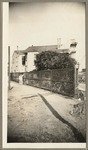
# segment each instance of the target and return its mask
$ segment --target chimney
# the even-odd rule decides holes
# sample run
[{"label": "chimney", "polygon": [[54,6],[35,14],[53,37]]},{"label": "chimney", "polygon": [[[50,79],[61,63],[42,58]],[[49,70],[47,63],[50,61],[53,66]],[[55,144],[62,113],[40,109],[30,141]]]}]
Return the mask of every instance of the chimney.
[{"label": "chimney", "polygon": [[77,43],[75,39],[71,39],[70,48],[74,48],[75,49],[77,45]]},{"label": "chimney", "polygon": [[72,55],[76,53],[76,49],[77,43],[75,39],[71,39],[70,42],[71,40],[70,45],[70,56],[73,58],[76,56]]},{"label": "chimney", "polygon": [[59,50],[62,45],[61,42],[61,38],[57,38],[57,46]]}]

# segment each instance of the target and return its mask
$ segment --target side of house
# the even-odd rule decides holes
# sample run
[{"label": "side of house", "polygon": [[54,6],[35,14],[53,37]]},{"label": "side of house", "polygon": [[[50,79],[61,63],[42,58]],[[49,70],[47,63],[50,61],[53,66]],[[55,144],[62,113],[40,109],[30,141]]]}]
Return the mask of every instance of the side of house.
[{"label": "side of house", "polygon": [[26,55],[25,69],[25,72],[29,72],[35,69],[34,61],[36,57],[36,54],[38,54],[38,52],[28,52]]},{"label": "side of house", "polygon": [[12,60],[11,72],[25,72],[25,65],[23,63],[24,55],[25,57],[24,53],[16,51],[13,53]]},{"label": "side of house", "polygon": [[37,53],[38,55],[38,52],[30,52],[26,53],[23,51],[24,52],[20,51],[14,51],[12,58],[12,63],[11,70],[12,74],[14,72],[29,72],[35,69],[34,61],[36,56]]}]

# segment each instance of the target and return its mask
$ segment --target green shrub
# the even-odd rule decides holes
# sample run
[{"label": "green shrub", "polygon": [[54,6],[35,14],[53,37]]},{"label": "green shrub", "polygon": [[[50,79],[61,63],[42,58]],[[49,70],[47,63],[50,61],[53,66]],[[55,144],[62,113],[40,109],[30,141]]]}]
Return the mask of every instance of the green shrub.
[{"label": "green shrub", "polygon": [[60,69],[69,68],[73,68],[76,63],[75,59],[71,58],[69,55],[69,53],[60,53],[49,51],[44,51],[46,52],[42,52],[36,55],[36,58],[35,63],[34,61],[37,70],[41,70],[54,69]]}]

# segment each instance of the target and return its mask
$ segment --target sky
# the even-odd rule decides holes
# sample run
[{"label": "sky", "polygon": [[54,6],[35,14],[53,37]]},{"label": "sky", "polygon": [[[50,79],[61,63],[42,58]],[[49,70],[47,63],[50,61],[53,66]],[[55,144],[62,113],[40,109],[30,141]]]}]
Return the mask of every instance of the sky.
[{"label": "sky", "polygon": [[20,3],[16,2],[18,3],[10,3],[9,12],[9,44],[11,48],[11,55],[13,54],[14,50],[16,50],[18,45],[19,49],[18,47],[19,50],[24,50],[30,46],[32,45],[36,46],[43,45],[56,45],[57,43],[57,38],[61,38],[62,44],[67,45],[67,43],[69,43],[71,39],[75,39],[77,41],[78,45],[77,45],[75,57],[77,61],[78,61],[80,65],[80,69],[84,68],[85,66],[85,4],[80,2],[76,3],[77,2],[38,2]]}]

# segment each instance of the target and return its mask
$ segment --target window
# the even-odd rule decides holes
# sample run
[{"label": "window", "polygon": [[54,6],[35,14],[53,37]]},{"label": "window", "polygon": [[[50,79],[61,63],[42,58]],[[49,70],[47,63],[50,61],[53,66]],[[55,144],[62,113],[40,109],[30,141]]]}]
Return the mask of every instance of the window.
[{"label": "window", "polygon": [[22,65],[25,65],[25,56],[22,56]]}]

